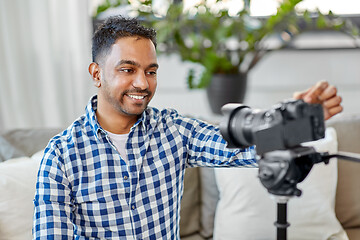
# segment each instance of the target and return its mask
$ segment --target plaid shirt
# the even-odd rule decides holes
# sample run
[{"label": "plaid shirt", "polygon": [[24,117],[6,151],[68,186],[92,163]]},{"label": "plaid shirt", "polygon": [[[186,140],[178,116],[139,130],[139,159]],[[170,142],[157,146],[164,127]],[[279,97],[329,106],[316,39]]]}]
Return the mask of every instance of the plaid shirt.
[{"label": "plaid shirt", "polygon": [[204,166],[216,167],[227,166],[241,166],[252,167],[256,166],[254,147],[241,150],[229,150],[216,127],[201,121],[183,117],[173,110],[159,110],[148,107],[130,131],[126,146],[128,161],[124,161],[96,119],[97,97],[91,99],[86,109],[86,113],[63,132],[51,139],[45,150],[38,174],[34,203],[35,207],[33,230],[33,239],[91,239],[95,238],[108,239],[179,239],[180,203],[182,196],[185,167]]}]

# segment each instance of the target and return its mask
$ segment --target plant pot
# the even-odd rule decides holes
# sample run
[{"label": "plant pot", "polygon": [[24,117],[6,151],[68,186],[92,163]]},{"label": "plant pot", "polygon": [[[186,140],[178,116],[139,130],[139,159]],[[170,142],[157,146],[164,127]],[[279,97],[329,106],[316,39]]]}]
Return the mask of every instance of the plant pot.
[{"label": "plant pot", "polygon": [[207,88],[207,95],[210,106],[213,113],[217,114],[221,114],[221,107],[228,103],[242,103],[244,99],[246,91],[247,81],[247,74],[238,73],[240,74],[214,74],[211,80],[211,82]]}]

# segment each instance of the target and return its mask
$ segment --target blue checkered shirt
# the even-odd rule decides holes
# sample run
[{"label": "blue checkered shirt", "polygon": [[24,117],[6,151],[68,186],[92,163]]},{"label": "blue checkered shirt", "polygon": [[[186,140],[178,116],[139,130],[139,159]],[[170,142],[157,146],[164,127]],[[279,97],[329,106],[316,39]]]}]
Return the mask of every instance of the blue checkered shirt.
[{"label": "blue checkered shirt", "polygon": [[230,166],[242,166],[251,167],[256,166],[254,147],[241,150],[229,150],[216,127],[201,121],[180,116],[175,110],[164,110],[148,107],[130,131],[126,146],[128,161],[124,161],[109,138],[96,119],[97,99],[95,95],[86,107],[86,113],[60,134],[51,139],[45,150],[38,174],[34,203],[35,207],[33,230],[33,239],[179,239],[180,204],[183,191],[183,180],[186,167],[205,166],[211,167]]}]

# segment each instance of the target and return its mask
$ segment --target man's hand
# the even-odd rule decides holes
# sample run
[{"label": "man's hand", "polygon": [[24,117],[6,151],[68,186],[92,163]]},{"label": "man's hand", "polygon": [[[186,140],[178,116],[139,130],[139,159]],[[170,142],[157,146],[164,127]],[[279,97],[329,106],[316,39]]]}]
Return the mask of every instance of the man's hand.
[{"label": "man's hand", "polygon": [[324,112],[324,119],[326,120],[330,118],[338,113],[342,112],[343,108],[341,105],[342,99],[341,97],[337,95],[337,89],[335,86],[329,85],[329,83],[325,81],[318,81],[315,85],[308,89],[304,91],[300,92],[296,92],[293,94],[293,98],[298,99],[302,99],[308,103],[315,103],[322,104]]}]

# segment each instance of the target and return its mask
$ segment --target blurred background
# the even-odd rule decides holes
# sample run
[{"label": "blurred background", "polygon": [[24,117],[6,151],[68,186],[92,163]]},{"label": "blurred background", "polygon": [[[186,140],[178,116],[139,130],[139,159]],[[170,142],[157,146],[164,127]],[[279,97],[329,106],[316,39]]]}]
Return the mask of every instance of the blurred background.
[{"label": "blurred background", "polygon": [[[82,114],[89,99],[96,91],[87,70],[91,60],[91,39],[95,24],[111,15],[121,14],[130,16],[134,13],[126,3],[118,5],[119,1],[96,0],[38,0],[34,1],[18,0],[0,0],[0,131],[21,128],[66,127]],[[290,98],[294,91],[303,90],[321,80],[326,80],[338,87],[339,93],[343,98],[344,114],[360,114],[360,52],[358,36],[352,36],[339,31],[318,31],[313,29],[298,34],[289,40],[284,47],[279,48],[277,41],[284,42],[284,36],[281,32],[266,39],[268,46],[260,61],[247,74],[246,93],[243,102],[254,108],[267,108],[286,98]],[[159,108],[174,108],[184,115],[196,117],[211,121],[218,121],[221,116],[210,109],[205,88],[190,89],[187,81],[189,69],[199,68],[199,64],[184,60],[178,52],[174,51],[167,54],[159,54],[158,90],[150,105]],[[356,0],[305,0],[296,5],[299,11],[318,11],[327,15],[330,9],[332,13],[352,22],[356,28],[360,22],[360,2]],[[274,0],[224,1],[207,1],[207,5],[210,9],[212,4],[221,4],[222,8],[229,10],[229,15],[236,18],[236,12],[246,9],[252,18],[268,19],[272,15],[276,15],[278,6],[284,1]],[[180,1],[154,0],[151,5],[160,13],[159,19],[167,15],[167,9],[173,4],[183,4],[184,9],[191,9],[202,1]],[[114,4],[99,13],[99,7],[107,4]],[[135,3],[145,3],[149,1],[129,1]]]}]

